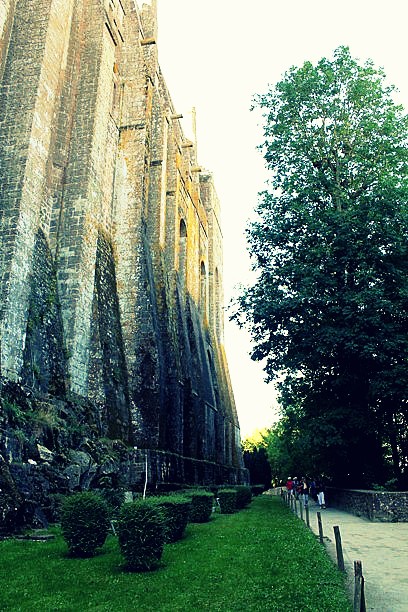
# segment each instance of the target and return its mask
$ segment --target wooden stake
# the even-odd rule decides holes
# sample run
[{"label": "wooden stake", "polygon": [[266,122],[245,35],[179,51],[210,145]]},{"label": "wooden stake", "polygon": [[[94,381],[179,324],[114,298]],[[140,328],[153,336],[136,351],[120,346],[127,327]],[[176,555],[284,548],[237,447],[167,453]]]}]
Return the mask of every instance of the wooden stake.
[{"label": "wooden stake", "polygon": [[322,526],[321,513],[319,512],[317,512],[318,527],[319,533],[319,540],[322,545],[323,543],[323,530]]},{"label": "wooden stake", "polygon": [[354,561],[354,574],[355,578],[354,599],[354,612],[366,612],[365,596],[364,589],[364,578],[362,572],[362,565],[361,561]]},{"label": "wooden stake", "polygon": [[309,528],[310,528],[310,523],[309,510],[309,506],[306,506],[305,510],[306,516],[306,523]]},{"label": "wooden stake", "polygon": [[345,571],[344,560],[341,539],[340,530],[338,526],[333,527],[334,531],[336,544],[336,549],[338,566],[341,571]]}]

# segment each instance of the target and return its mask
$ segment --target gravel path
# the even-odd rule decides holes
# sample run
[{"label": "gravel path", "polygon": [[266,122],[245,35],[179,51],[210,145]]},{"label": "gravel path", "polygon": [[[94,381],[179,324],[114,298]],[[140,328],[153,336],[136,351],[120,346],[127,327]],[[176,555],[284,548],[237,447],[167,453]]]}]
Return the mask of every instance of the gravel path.
[{"label": "gravel path", "polygon": [[330,507],[320,510],[314,502],[310,502],[310,528],[318,535],[318,523],[316,513],[321,512],[324,540],[325,545],[332,558],[336,560],[336,550],[333,526],[338,526],[340,530],[344,560],[351,590],[354,588],[354,560],[362,561],[363,574],[365,581],[365,589],[367,610],[378,612],[408,612],[408,523],[389,523],[373,522]]}]

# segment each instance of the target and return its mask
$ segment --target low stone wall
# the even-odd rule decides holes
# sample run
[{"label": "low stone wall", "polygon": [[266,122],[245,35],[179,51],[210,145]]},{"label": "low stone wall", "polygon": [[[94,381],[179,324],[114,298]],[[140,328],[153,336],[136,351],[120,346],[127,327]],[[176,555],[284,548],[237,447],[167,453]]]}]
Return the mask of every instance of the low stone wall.
[{"label": "low stone wall", "polygon": [[384,522],[408,522],[408,492],[398,492],[350,489],[340,489],[328,487],[326,493],[326,500],[328,505],[348,512],[357,516],[361,516],[373,521]]}]

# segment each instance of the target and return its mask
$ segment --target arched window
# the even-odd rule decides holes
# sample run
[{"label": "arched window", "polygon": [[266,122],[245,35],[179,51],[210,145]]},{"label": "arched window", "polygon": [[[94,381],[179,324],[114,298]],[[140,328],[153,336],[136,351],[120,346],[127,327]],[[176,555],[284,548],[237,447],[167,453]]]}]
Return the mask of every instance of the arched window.
[{"label": "arched window", "polygon": [[181,219],[180,222],[180,238],[186,238],[187,236],[187,230],[186,225],[184,219]]},{"label": "arched window", "polygon": [[219,339],[222,334],[222,325],[221,302],[221,286],[220,275],[217,267],[215,273],[215,293],[214,306],[215,328],[216,334]]},{"label": "arched window", "polygon": [[200,272],[200,309],[205,319],[207,316],[207,277],[205,265],[203,261],[201,261]]},{"label": "arched window", "polygon": [[179,228],[179,251],[178,264],[180,282],[184,288],[186,284],[186,271],[187,249],[187,228],[184,219],[181,218]]}]

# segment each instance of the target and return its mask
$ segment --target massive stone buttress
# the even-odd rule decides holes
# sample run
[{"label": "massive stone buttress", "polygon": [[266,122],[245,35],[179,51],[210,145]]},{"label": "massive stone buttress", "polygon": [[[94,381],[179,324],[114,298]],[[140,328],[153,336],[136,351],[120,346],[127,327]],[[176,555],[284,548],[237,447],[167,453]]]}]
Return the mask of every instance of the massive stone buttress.
[{"label": "massive stone buttress", "polygon": [[185,137],[158,63],[157,40],[157,14],[155,1],[140,6],[132,0],[0,0],[0,238],[0,279],[1,377],[51,398],[83,398],[99,408],[93,418],[98,435],[121,440],[131,447],[148,450],[162,455],[160,478],[182,481],[200,481],[195,461],[225,467],[230,478],[239,480],[242,469],[239,427],[223,344],[223,277],[220,208],[211,174],[199,168],[194,144]]}]

